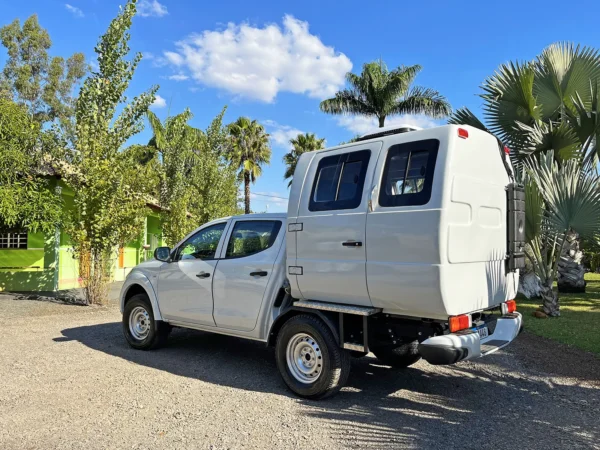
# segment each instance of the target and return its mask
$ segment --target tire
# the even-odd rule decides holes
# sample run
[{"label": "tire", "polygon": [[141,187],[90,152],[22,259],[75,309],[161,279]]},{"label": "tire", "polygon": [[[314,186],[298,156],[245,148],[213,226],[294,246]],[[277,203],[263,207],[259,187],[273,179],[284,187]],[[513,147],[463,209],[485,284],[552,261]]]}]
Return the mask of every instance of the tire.
[{"label": "tire", "polygon": [[320,319],[311,315],[298,315],[289,319],[283,326],[277,336],[276,351],[276,358],[278,369],[286,385],[297,395],[309,399],[322,399],[336,394],[346,383],[350,370],[350,357],[349,352],[339,347],[329,327]]},{"label": "tire", "polygon": [[384,347],[372,350],[378,360],[382,362],[383,364],[391,366],[395,368],[406,368],[419,361],[421,357],[418,352],[418,341],[413,341],[415,342],[406,343],[398,347]]},{"label": "tire", "polygon": [[[169,325],[161,321],[155,321],[151,304],[149,298],[144,294],[137,294],[130,298],[125,305],[123,314],[122,327],[124,335],[129,345],[133,348],[141,350],[148,350],[158,348],[166,342],[170,329]],[[140,325],[136,328],[136,324]]]}]

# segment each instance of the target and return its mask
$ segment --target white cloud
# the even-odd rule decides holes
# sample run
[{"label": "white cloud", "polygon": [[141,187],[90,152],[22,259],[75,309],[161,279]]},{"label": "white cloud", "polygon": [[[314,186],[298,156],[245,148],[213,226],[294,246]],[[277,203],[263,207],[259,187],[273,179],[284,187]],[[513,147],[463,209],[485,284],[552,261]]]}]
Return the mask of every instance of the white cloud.
[{"label": "white cloud", "polygon": [[157,109],[166,107],[166,100],[162,97],[159,95],[157,93],[154,101],[151,105],[151,108]]},{"label": "white cloud", "polygon": [[286,149],[286,150],[292,148],[290,143],[290,139],[295,138],[300,134],[304,133],[304,132],[291,126],[285,125],[281,125],[276,122],[272,120],[265,120],[263,122],[270,136],[271,142],[272,140],[272,145]]},{"label": "white cloud", "polygon": [[65,4],[65,8],[75,16],[75,17],[80,18],[84,17],[84,15],[83,11],[79,8],[76,7],[69,4]]},{"label": "white cloud", "polygon": [[178,67],[183,65],[185,61],[183,57],[178,53],[169,51],[164,51],[164,55],[168,63]]},{"label": "white cloud", "polygon": [[[361,116],[342,116],[337,118],[338,125],[342,126],[350,131],[355,135],[363,135],[378,128],[378,123],[377,118]],[[400,125],[402,124],[416,126],[422,128],[430,128],[440,125],[436,121],[425,116],[421,115],[404,115],[388,118],[386,118],[385,126]]]},{"label": "white cloud", "polygon": [[177,81],[184,81],[190,78],[186,75],[182,74],[176,74],[174,75],[168,76],[169,81],[170,80]]},{"label": "white cloud", "polygon": [[266,102],[272,102],[279,92],[305,93],[312,97],[321,99],[331,96],[344,85],[345,74],[352,69],[352,62],[343,54],[335,51],[333,47],[327,46],[316,36],[310,33],[308,24],[287,14],[283,19],[283,26],[272,24],[259,28],[246,23],[236,24],[230,22],[224,30],[216,31],[207,30],[199,34],[193,34],[176,44],[177,52],[164,52],[165,59],[172,65],[180,69],[185,68],[197,82],[212,87],[220,88],[239,96]]},{"label": "white cloud", "polygon": [[151,52],[143,52],[142,55],[143,59],[148,60],[153,60],[155,59],[155,55]]},{"label": "white cloud", "polygon": [[138,4],[137,8],[138,12],[141,17],[162,17],[168,14],[167,7],[156,0],[141,0]]}]

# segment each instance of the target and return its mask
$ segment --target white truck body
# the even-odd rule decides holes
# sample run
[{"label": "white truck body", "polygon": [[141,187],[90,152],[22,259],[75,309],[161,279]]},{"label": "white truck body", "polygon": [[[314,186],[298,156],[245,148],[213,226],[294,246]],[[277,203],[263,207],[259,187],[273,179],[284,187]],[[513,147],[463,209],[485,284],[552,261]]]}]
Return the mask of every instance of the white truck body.
[{"label": "white truck body", "polygon": [[[521,329],[521,316],[506,307],[517,294],[519,271],[506,262],[513,243],[509,230],[517,216],[516,234],[522,233],[522,217],[509,212],[507,193],[512,174],[494,136],[470,127],[446,126],[438,128],[377,136],[371,139],[302,155],[298,162],[292,184],[287,214],[257,214],[219,219],[204,225],[187,236],[166,256],[138,265],[126,280],[121,295],[125,331],[126,302],[135,294],[147,295],[154,321],[273,343],[286,320],[297,314],[315,314],[332,331],[340,348],[360,351],[418,341],[420,354],[434,364],[452,363],[494,352],[514,339]],[[468,317],[468,326],[452,333],[452,316]],[[317,358],[317,351],[301,339],[298,352]],[[497,310],[501,317],[492,317],[490,310]],[[135,327],[130,316],[129,326],[133,333]],[[288,354],[288,366],[295,357]]]},{"label": "white truck body", "polygon": [[[468,139],[458,137],[456,125],[437,128],[398,134],[302,155],[295,173],[304,174],[304,178],[295,177],[291,189],[288,213],[289,224],[302,223],[303,231],[289,234],[287,242],[287,265],[303,267],[303,275],[289,275],[294,297],[383,308],[384,312],[419,317],[442,318],[484,309],[516,297],[519,272],[506,273],[507,233],[506,227],[507,205],[505,188],[511,180],[501,164],[496,140],[489,134],[470,128]],[[435,141],[430,152],[437,152],[431,186],[430,200],[418,205],[384,206],[379,202],[386,162],[391,148],[398,146],[419,151],[419,142]],[[332,156],[363,150],[371,152],[359,206],[352,209],[309,211],[309,200],[319,162]],[[341,242],[353,240],[364,244],[360,247],[343,247]]]}]

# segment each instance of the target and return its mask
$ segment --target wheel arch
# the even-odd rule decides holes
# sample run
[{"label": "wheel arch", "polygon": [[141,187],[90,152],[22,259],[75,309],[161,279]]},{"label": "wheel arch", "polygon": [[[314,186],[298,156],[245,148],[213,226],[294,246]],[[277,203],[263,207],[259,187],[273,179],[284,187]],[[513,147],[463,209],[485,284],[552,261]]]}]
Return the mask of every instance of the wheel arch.
[{"label": "wheel arch", "polygon": [[121,291],[120,308],[123,313],[125,305],[133,296],[140,294],[144,294],[149,298],[153,312],[155,321],[163,320],[160,310],[157,297],[149,280],[144,274],[132,272],[126,281],[126,282]]},{"label": "wheel arch", "polygon": [[340,345],[339,334],[339,323],[337,320],[338,314],[330,312],[292,306],[276,318],[270,329],[267,341],[268,346],[275,346],[278,334],[285,322],[286,322],[293,317],[299,315],[311,315],[317,317],[322,320],[331,331],[337,344]]}]

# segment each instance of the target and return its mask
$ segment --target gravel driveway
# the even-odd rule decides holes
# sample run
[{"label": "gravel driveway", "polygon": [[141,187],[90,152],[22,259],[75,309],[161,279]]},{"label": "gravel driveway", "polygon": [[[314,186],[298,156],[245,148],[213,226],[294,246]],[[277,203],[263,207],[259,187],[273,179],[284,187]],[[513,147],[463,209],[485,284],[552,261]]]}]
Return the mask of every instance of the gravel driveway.
[{"label": "gravel driveway", "polygon": [[338,396],[322,402],[304,401],[289,394],[278,375],[272,350],[259,343],[193,331],[175,330],[167,347],[150,353],[128,349],[122,335],[118,307],[85,307],[16,299],[0,294],[0,449],[27,448],[119,448],[280,449],[395,448],[508,448],[513,449],[600,448],[600,359],[523,333],[509,350],[472,363],[463,363],[450,367],[435,367],[421,362],[403,372],[379,365],[370,357],[354,360],[349,383]]}]

